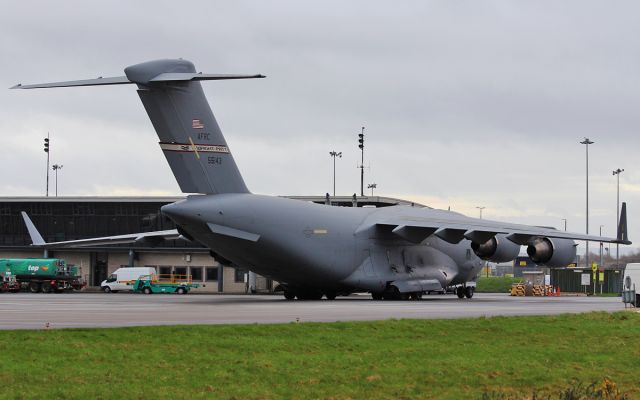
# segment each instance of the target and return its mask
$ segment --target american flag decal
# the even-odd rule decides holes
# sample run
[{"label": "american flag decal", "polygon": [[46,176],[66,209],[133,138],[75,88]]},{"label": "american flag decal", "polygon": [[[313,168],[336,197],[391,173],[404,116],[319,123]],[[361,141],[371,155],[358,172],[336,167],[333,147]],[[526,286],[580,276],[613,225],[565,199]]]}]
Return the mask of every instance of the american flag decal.
[{"label": "american flag decal", "polygon": [[204,129],[204,125],[201,121],[200,119],[193,119],[192,122],[192,128],[195,129]]}]

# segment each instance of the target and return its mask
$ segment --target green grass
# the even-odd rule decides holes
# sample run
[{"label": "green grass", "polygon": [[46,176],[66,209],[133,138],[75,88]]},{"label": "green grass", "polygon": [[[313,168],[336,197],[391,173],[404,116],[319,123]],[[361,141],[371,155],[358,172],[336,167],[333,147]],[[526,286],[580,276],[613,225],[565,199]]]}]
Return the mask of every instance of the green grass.
[{"label": "green grass", "polygon": [[454,320],[401,320],[320,324],[310,323],[271,325],[186,326],[26,331],[0,331],[0,399],[40,398],[131,399],[217,398],[224,399],[412,399],[529,398],[535,389],[540,394],[556,394],[565,389],[610,379],[630,398],[639,398],[640,354],[640,313],[622,312],[544,317],[506,317]]},{"label": "green grass", "polygon": [[502,277],[493,277],[479,276],[477,282],[476,291],[483,293],[505,293],[510,292],[512,284],[522,282],[522,278]]}]

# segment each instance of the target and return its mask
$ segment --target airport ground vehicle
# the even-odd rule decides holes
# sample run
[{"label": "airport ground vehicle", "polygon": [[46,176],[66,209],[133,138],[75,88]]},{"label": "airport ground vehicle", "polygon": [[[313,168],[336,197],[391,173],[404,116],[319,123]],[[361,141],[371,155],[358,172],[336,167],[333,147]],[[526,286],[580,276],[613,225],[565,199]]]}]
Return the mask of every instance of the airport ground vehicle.
[{"label": "airport ground vehicle", "polygon": [[123,267],[125,268],[120,268],[115,271],[105,280],[100,285],[102,290],[107,293],[122,291],[132,291],[134,286],[133,285],[142,275],[151,275],[156,273],[156,270],[152,267]]},{"label": "airport ground vehicle", "polygon": [[635,305],[637,306],[640,305],[640,293],[638,293],[640,290],[640,263],[630,263],[626,265],[623,278],[623,290],[627,291],[632,289],[635,293],[636,299]]},{"label": "airport ground vehicle", "polygon": [[22,289],[27,289],[33,293],[42,292],[46,293],[76,290],[81,290],[86,284],[82,280],[80,276],[78,267],[71,265],[67,265],[65,261],[61,259],[0,259],[0,275],[2,275],[3,286],[9,290],[6,291],[18,291]]},{"label": "airport ground vehicle", "polygon": [[199,287],[199,285],[192,282],[191,275],[181,275],[171,274],[163,275],[151,274],[149,275],[140,276],[133,285],[134,292],[139,293],[151,294],[156,293],[168,293],[187,294],[191,289]]}]

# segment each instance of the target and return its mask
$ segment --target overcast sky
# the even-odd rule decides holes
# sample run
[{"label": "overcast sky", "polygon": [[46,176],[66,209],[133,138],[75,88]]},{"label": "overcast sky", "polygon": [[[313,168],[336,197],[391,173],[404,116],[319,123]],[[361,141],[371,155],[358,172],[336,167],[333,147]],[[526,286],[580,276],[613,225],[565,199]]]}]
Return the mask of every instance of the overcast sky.
[{"label": "overcast sky", "polygon": [[[590,147],[590,232],[615,236],[616,181],[611,171],[624,167],[620,182],[621,199],[629,203],[630,238],[640,244],[640,179],[640,112],[640,4],[636,1],[367,1],[179,1],[1,1],[0,25],[1,85],[4,89],[17,84],[123,75],[125,66],[152,59],[181,57],[195,62],[197,70],[209,73],[263,73],[268,79],[203,83],[206,94],[249,188],[255,193],[279,195],[321,195],[332,190],[331,150],[342,151],[345,157],[337,160],[337,194],[350,195],[359,191],[357,135],[365,125],[365,183],[378,183],[376,194],[397,197],[478,216],[477,206],[485,206],[482,217],[563,228],[562,218],[567,218],[569,231],[585,232],[585,146],[578,143],[586,136],[596,143]],[[44,195],[46,159],[41,140],[50,131],[52,139],[52,163],[64,164],[58,179],[60,195],[172,195],[181,193],[157,144],[157,138],[132,85],[25,91],[0,89],[0,196]]]}]

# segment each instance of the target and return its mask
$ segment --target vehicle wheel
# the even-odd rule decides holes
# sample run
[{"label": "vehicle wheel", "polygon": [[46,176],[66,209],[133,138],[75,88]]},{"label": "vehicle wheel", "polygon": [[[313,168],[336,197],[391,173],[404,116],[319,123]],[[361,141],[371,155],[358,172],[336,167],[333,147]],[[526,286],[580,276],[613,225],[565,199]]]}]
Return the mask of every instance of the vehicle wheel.
[{"label": "vehicle wheel", "polygon": [[102,287],[103,292],[106,293],[111,293],[112,291],[110,287],[109,286],[106,286]]},{"label": "vehicle wheel", "polygon": [[41,286],[39,283],[35,282],[30,282],[29,285],[29,291],[32,293],[37,293],[41,291]]},{"label": "vehicle wheel", "polygon": [[383,298],[383,293],[372,292],[371,295],[373,300],[382,300]]},{"label": "vehicle wheel", "polygon": [[421,300],[422,298],[422,293],[420,292],[413,292],[415,293],[411,293],[410,298],[412,300]]},{"label": "vehicle wheel", "polygon": [[329,300],[335,300],[336,296],[337,296],[336,293],[325,293],[325,295],[328,301]]},{"label": "vehicle wheel", "polygon": [[43,293],[51,293],[52,291],[52,287],[50,283],[48,282],[46,282],[42,284],[41,288]]},{"label": "vehicle wheel", "polygon": [[146,294],[152,294],[152,292],[151,288],[147,287],[146,286],[143,290],[143,293]]},{"label": "vehicle wheel", "polygon": [[456,293],[457,297],[461,299],[464,298],[465,294],[465,288],[462,286],[458,286],[456,289]]},{"label": "vehicle wheel", "polygon": [[185,289],[181,287],[182,288],[178,288],[176,292],[178,293],[176,294],[186,294],[186,290]]},{"label": "vehicle wheel", "polygon": [[296,294],[295,293],[291,291],[285,290],[284,292],[284,296],[286,300],[294,300],[296,296]]},{"label": "vehicle wheel", "polygon": [[465,290],[465,296],[470,299],[471,298],[473,297],[475,291],[475,287],[471,286],[467,286]]}]

